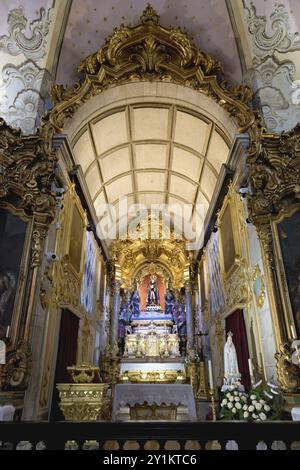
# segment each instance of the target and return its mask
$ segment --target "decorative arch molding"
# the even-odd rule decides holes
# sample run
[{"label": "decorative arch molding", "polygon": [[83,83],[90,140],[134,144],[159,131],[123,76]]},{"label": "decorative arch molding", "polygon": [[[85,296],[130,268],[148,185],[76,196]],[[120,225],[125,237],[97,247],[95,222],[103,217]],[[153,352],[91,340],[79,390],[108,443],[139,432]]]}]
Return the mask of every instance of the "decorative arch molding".
[{"label": "decorative arch molding", "polygon": [[171,271],[167,266],[160,262],[156,263],[150,262],[145,262],[136,268],[133,274],[133,280],[139,284],[146,275],[151,274],[156,274],[160,276],[164,281],[166,288],[170,282],[172,285],[174,281],[174,277]]},{"label": "decorative arch molding", "polygon": [[124,83],[139,81],[157,81],[177,83],[186,87],[190,87],[210,97],[223,107],[237,124],[241,133],[248,131],[255,141],[256,131],[256,117],[250,106],[252,92],[248,87],[242,86],[230,88],[224,78],[223,69],[220,62],[201,51],[193,45],[187,35],[178,28],[162,26],[159,21],[159,17],[155,10],[148,4],[141,17],[139,23],[133,26],[127,26],[121,25],[98,51],[88,57],[80,64],[78,69],[83,75],[82,80],[77,82],[73,87],[65,88],[61,85],[54,85],[52,90],[53,108],[43,120],[42,133],[45,143],[49,145],[54,132],[62,132],[66,123],[82,105],[92,97],[98,95],[106,89]]},{"label": "decorative arch molding", "polygon": [[192,260],[190,258],[188,253],[185,248],[185,240],[166,239],[142,239],[133,240],[129,238],[125,240],[116,240],[113,244],[111,250],[111,277],[121,280],[123,287],[127,289],[132,288],[138,272],[148,263],[148,266],[155,265],[161,266],[168,275],[171,280],[173,288],[177,289],[182,288],[187,277],[189,277]]}]

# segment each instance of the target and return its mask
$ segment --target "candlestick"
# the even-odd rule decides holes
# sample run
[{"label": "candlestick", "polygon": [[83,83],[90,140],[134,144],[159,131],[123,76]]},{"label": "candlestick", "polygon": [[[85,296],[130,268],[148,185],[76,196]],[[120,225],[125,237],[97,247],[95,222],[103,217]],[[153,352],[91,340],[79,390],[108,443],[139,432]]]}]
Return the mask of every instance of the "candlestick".
[{"label": "candlestick", "polygon": [[8,326],[6,332],[6,338],[8,338],[9,337],[10,327],[11,326]]},{"label": "candlestick", "polygon": [[208,360],[208,364],[209,376],[209,383],[210,389],[214,390],[213,378],[212,369],[212,365],[211,360]]},{"label": "candlestick", "polygon": [[214,389],[210,389],[209,392],[209,393],[211,400],[211,404],[213,419],[213,421],[216,421],[216,409],[214,393]]},{"label": "candlestick", "polygon": [[255,375],[253,374],[253,370],[252,359],[250,358],[248,358],[248,362],[250,375],[251,376]]},{"label": "candlestick", "polygon": [[290,325],[292,337],[292,339],[297,339],[297,338],[294,326],[292,325]]}]

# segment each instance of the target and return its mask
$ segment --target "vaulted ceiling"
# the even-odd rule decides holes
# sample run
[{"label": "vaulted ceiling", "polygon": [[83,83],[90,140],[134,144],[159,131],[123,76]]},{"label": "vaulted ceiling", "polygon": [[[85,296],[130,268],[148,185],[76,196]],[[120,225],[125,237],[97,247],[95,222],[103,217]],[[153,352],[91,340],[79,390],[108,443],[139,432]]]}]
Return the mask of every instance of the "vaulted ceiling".
[{"label": "vaulted ceiling", "polygon": [[202,203],[206,212],[210,203],[222,163],[226,162],[229,150],[228,144],[221,132],[211,121],[182,107],[163,104],[159,105],[139,103],[135,105],[128,105],[109,114],[95,118],[87,125],[74,146],[74,152],[77,163],[81,165],[95,209],[102,203],[117,205],[120,196],[129,196],[129,203],[145,204],[148,208],[151,204]]}]

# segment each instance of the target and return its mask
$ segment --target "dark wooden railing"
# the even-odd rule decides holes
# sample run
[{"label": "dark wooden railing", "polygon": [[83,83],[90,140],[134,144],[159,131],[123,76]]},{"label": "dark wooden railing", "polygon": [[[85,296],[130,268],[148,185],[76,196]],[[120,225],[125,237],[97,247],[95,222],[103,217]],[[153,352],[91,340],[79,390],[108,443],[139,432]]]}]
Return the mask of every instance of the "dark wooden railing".
[{"label": "dark wooden railing", "polygon": [[215,422],[92,422],[87,423],[57,422],[50,423],[46,422],[35,423],[31,422],[0,422],[0,449],[11,449],[9,450],[28,448],[34,449],[61,450],[68,448],[83,449],[89,447],[101,450],[161,450],[226,450],[230,449],[249,450],[259,449],[264,450],[280,449],[285,450],[300,449],[300,422],[282,421],[259,423],[250,423],[226,421],[219,421]]}]

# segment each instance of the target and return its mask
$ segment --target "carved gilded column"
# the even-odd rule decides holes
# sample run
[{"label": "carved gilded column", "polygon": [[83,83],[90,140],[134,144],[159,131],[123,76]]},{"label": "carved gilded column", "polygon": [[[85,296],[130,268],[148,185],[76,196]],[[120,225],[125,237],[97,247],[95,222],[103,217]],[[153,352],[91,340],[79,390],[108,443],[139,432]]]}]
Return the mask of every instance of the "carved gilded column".
[{"label": "carved gilded column", "polygon": [[250,193],[248,199],[249,218],[256,227],[261,246],[271,311],[273,322],[277,350],[291,336],[287,330],[290,326],[289,322],[285,316],[284,301],[282,294],[283,281],[279,271],[279,261],[274,239],[276,230],[276,220],[287,218],[287,210],[299,206],[300,169],[300,124],[290,131],[282,134],[269,133],[262,131],[257,141],[252,143],[248,157]]},{"label": "carved gilded column", "polygon": [[27,307],[27,314],[25,328],[23,337],[25,341],[29,341],[31,333],[32,322],[32,318],[34,313],[36,302],[38,288],[39,274],[43,253],[44,244],[48,231],[48,227],[37,222],[34,224],[34,228],[32,236],[33,243],[32,247],[31,262],[32,275],[29,295]]},{"label": "carved gilded column", "polygon": [[190,281],[186,281],[185,284],[185,294],[186,318],[187,340],[187,349],[188,353],[191,349],[194,349],[194,320],[193,315],[192,294],[192,284]]},{"label": "carved gilded column", "polygon": [[120,302],[121,300],[120,295],[121,281],[116,281],[114,282],[113,291],[113,296],[112,313],[111,320],[110,339],[110,343],[112,352],[116,350],[117,346],[118,338],[118,325],[120,306]]},{"label": "carved gilded column", "polygon": [[273,323],[276,346],[277,351],[281,344],[286,340],[286,330],[284,322],[284,313],[282,307],[279,291],[279,287],[275,267],[272,231],[270,223],[258,226],[257,229],[258,237],[260,242],[263,260],[266,282],[272,319]]}]

